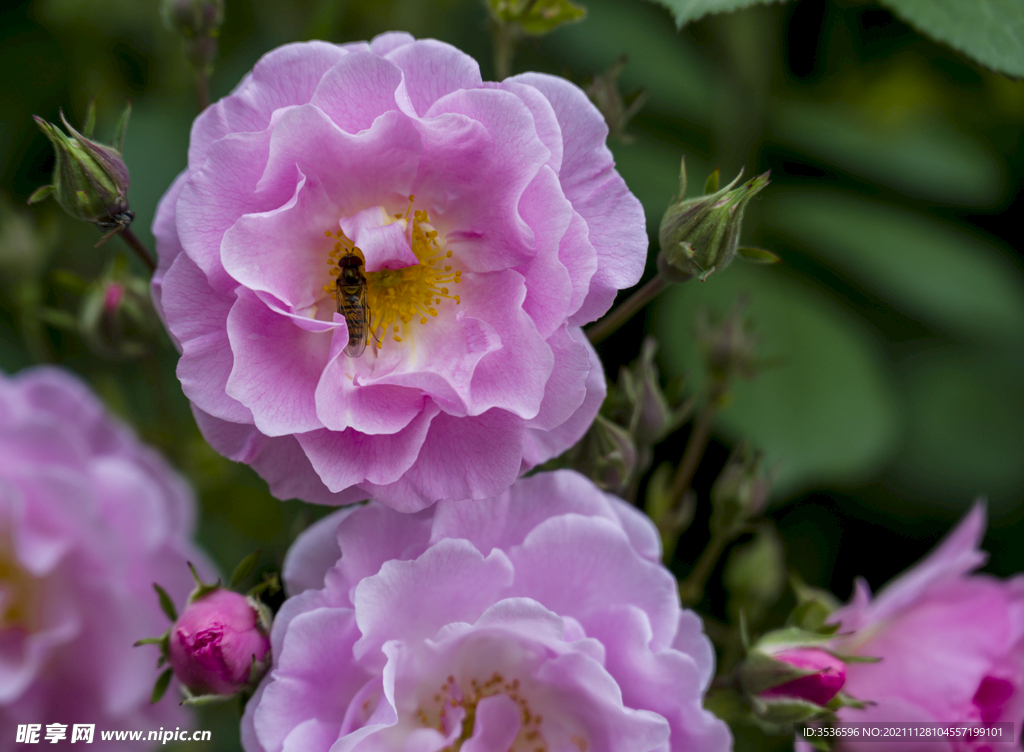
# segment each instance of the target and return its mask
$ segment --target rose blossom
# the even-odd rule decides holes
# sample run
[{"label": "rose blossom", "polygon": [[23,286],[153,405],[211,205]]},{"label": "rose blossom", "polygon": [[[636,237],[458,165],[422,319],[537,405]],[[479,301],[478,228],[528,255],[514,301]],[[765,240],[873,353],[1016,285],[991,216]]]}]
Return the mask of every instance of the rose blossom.
[{"label": "rose blossom", "polygon": [[188,717],[172,700],[150,706],[149,699],[157,674],[153,652],[131,647],[136,640],[165,630],[169,626],[151,586],[155,580],[163,584],[171,596],[182,601],[192,588],[186,559],[204,567],[205,559],[189,542],[193,527],[194,503],[188,487],[155,451],[141,445],[128,429],[110,418],[96,398],[74,377],[55,368],[37,368],[9,378],[0,373],[0,727],[7,735],[2,744],[12,744],[17,724],[68,724],[66,742],[70,742],[74,723],[96,724],[94,743],[101,749],[119,746],[100,740],[98,729],[187,726]]},{"label": "rose blossom", "polygon": [[[577,86],[555,76],[528,74],[484,84],[476,61],[447,44],[392,32],[364,42],[340,46],[319,42],[286,45],[264,56],[231,95],[206,110],[193,125],[187,167],[161,200],[154,225],[161,265],[153,281],[154,298],[182,352],[178,374],[204,435],[218,451],[255,467],[278,497],[341,505],[371,497],[402,511],[416,511],[442,498],[484,498],[503,492],[523,470],[562,452],[582,436],[606,393],[601,367],[579,328],[607,311],[617,291],[639,281],[647,246],[643,210],[614,169],[603,118]],[[365,273],[366,317],[345,315],[361,312],[358,284],[339,302],[337,276],[353,264]],[[357,358],[362,341],[348,322],[373,329]]]},{"label": "rose blossom", "polygon": [[727,726],[702,708],[702,699],[713,674],[714,652],[695,613],[680,608],[676,579],[660,564],[660,542],[653,524],[642,514],[570,470],[523,478],[496,499],[443,502],[419,514],[403,515],[375,502],[337,512],[306,531],[289,551],[283,576],[291,596],[276,617],[272,633],[273,667],[248,705],[242,724],[243,745],[248,752],[436,751],[491,752],[495,750],[564,752],[725,751],[731,744]]},{"label": "rose blossom", "polygon": [[169,640],[168,661],[178,679],[196,694],[214,694],[229,695],[238,692],[249,682],[254,663],[262,662],[271,646],[256,608],[245,595],[222,588],[218,588],[189,604],[172,627]]},{"label": "rose blossom", "polygon": [[[839,711],[840,720],[851,722],[979,722],[985,724],[1008,721],[1014,722],[1014,749],[1020,750],[1021,721],[1024,709],[1024,576],[1005,581],[969,573],[986,562],[987,555],[978,549],[985,530],[985,508],[980,502],[931,554],[872,597],[866,583],[858,579],[852,601],[833,615],[830,621],[841,623],[840,633],[853,633],[834,642],[838,653],[882,658],[878,663],[848,663],[844,692],[860,700],[875,703],[862,710],[844,708]],[[991,748],[983,741],[930,740],[898,745],[909,752],[961,752],[1008,748],[1004,743]],[[879,744],[847,741],[837,747],[844,752],[877,752]],[[811,750],[805,743],[799,742],[798,750]]]}]

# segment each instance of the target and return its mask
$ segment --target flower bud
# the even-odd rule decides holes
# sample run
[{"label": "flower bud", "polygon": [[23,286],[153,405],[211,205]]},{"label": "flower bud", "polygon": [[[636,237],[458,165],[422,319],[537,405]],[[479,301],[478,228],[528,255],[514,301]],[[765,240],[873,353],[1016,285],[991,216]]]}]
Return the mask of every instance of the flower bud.
[{"label": "flower bud", "polygon": [[624,54],[607,71],[595,75],[585,92],[604,117],[609,130],[609,137],[613,137],[627,144],[632,143],[634,139],[625,129],[629,122],[639,111],[647,99],[647,92],[642,89],[629,96],[627,101],[619,91],[618,78],[626,64],[627,59]]},{"label": "flower bud", "polygon": [[211,66],[216,54],[216,39],[224,19],[224,0],[161,0],[160,13],[166,27],[185,38],[187,54],[191,62],[197,69],[206,70]]},{"label": "flower bud", "polygon": [[722,580],[729,594],[729,610],[734,617],[743,612],[754,623],[758,622],[784,591],[786,583],[786,572],[785,555],[781,539],[774,527],[766,521],[759,524],[753,539],[732,549],[724,570]]},{"label": "flower bud", "polygon": [[685,160],[681,167],[679,192],[664,214],[659,231],[660,252],[658,259],[659,273],[673,281],[683,281],[697,275],[703,280],[714,271],[724,269],[736,255],[744,211],[748,201],[768,184],[768,173],[761,174],[735,189],[743,171],[724,188],[718,189],[715,175],[708,181],[706,195],[691,199],[685,199],[686,175]]},{"label": "flower bud", "polygon": [[570,451],[569,466],[588,477],[603,490],[620,494],[629,484],[637,464],[637,451],[630,432],[599,414],[581,441]]},{"label": "flower bud", "polygon": [[257,683],[269,663],[269,627],[261,606],[256,600],[218,587],[192,601],[171,628],[169,637],[168,662],[179,680],[195,695],[230,695]]},{"label": "flower bud", "polygon": [[121,155],[124,132],[130,111],[130,106],[122,116],[118,127],[117,148],[99,144],[74,129],[60,112],[61,119],[70,136],[66,134],[55,125],[36,116],[32,117],[54,147],[56,159],[52,184],[38,189],[29,199],[30,205],[52,194],[63,210],[71,216],[98,225],[101,229],[113,232],[127,228],[134,217],[128,203],[129,173]]},{"label": "flower bud", "polygon": [[80,331],[92,350],[103,357],[119,360],[129,359],[143,355],[148,351],[147,341],[160,325],[151,301],[148,282],[129,273],[125,258],[118,256],[101,277],[89,286],[83,296],[78,321]]},{"label": "flower bud", "polygon": [[827,705],[843,687],[846,677],[846,667],[843,661],[827,652],[818,648],[793,648],[771,655],[772,659],[795,669],[802,673],[791,679],[767,688],[758,694],[762,699],[779,698],[787,698],[803,700],[822,706]]},{"label": "flower bud", "polygon": [[757,356],[758,337],[754,336],[752,322],[743,315],[748,302],[745,295],[740,295],[725,318],[717,319],[705,309],[699,310],[696,322],[696,337],[702,359],[711,380],[721,384],[726,384],[734,374],[748,379],[753,377],[761,363]]},{"label": "flower bud", "polygon": [[712,510],[711,527],[718,534],[732,537],[740,533],[748,520],[760,514],[766,504],[769,488],[767,479],[760,468],[761,460],[761,453],[752,451],[745,445],[741,445],[734,453],[713,485],[711,492]]}]

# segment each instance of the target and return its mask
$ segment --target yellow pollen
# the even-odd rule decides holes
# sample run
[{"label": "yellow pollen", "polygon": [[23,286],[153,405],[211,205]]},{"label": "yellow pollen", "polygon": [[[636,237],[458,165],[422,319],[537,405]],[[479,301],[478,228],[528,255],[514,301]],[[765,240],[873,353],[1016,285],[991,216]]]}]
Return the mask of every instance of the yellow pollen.
[{"label": "yellow pollen", "polygon": [[[520,709],[520,730],[508,752],[548,752],[548,743],[540,732],[541,716],[532,714],[529,700],[520,693],[520,683],[517,678],[507,682],[501,673],[496,672],[483,683],[474,678],[470,680],[468,690],[464,690],[452,675],[440,686],[440,690],[431,696],[432,702],[415,710],[415,717],[425,727],[433,728],[446,735],[453,730],[447,725],[447,709],[460,707],[464,713],[459,738],[439,752],[459,752],[464,742],[473,736],[477,706],[482,699],[500,694],[508,696]],[[575,736],[572,741],[575,746],[585,752],[588,744],[583,737]]]},{"label": "yellow pollen", "polygon": [[0,530],[0,631],[10,628],[20,628],[31,632],[36,628],[37,606],[37,596],[41,583],[34,576],[27,572],[19,565],[10,536]]},{"label": "yellow pollen", "polygon": [[[443,299],[453,300],[456,306],[461,304],[460,296],[449,294],[448,284],[461,284],[462,271],[449,265],[438,265],[439,261],[452,258],[454,252],[443,249],[436,230],[430,225],[428,213],[423,210],[412,211],[414,196],[410,195],[406,213],[393,215],[396,220],[406,219],[411,226],[411,248],[420,263],[401,269],[364,272],[366,280],[366,299],[370,314],[369,332],[375,337],[382,338],[390,331],[395,342],[402,342],[403,327],[408,331],[408,325],[418,319],[420,325],[426,324],[429,317],[437,317],[438,311],[432,305],[440,305]],[[335,232],[327,231],[326,236],[338,239],[327,262],[332,280],[322,290],[337,301],[337,289],[333,279],[340,275],[339,259],[349,252],[362,256],[362,252],[340,231]],[[382,343],[378,338],[377,347],[382,348]]]}]

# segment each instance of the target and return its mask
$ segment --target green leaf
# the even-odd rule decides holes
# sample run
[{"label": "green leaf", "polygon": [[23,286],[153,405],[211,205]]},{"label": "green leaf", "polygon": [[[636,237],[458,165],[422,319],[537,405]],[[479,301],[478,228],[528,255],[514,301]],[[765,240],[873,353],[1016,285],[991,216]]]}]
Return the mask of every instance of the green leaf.
[{"label": "green leaf", "polygon": [[[942,119],[917,113],[906,117],[880,117],[869,103],[823,105],[804,102],[787,102],[771,108],[770,126],[773,137],[791,147],[859,177],[883,184],[907,196],[946,204],[991,207],[999,202],[1007,183],[1006,171],[997,157],[982,143],[956,129]],[[913,87],[924,88],[932,83],[911,68],[900,75],[894,74],[890,86],[910,98]]]},{"label": "green leaf", "polygon": [[672,12],[677,24],[680,28],[686,24],[697,20],[708,14],[735,11],[756,4],[765,4],[777,0],[655,0]]},{"label": "green leaf", "polygon": [[88,104],[86,118],[83,124],[82,133],[86,138],[92,138],[95,126],[96,118],[95,98],[91,98]]},{"label": "green leaf", "polygon": [[229,588],[236,588],[254,569],[261,551],[257,550],[240,561],[231,575]]},{"label": "green leaf", "polygon": [[668,290],[656,304],[654,322],[668,374],[692,373],[698,390],[705,377],[692,334],[697,308],[712,304],[723,313],[743,290],[750,293],[749,314],[761,339],[759,355],[778,358],[778,365],[762,370],[752,381],[738,381],[731,391],[732,399],[719,414],[718,429],[733,439],[746,438],[765,451],[765,465],[771,470],[773,497],[782,498],[818,483],[847,483],[868,478],[889,460],[900,430],[900,406],[875,342],[864,326],[829,298],[785,277],[783,267],[732,266],[723,274]]},{"label": "green leaf", "polygon": [[985,66],[999,72],[1018,77],[1024,77],[1024,7],[1019,0],[885,0],[881,0],[885,6],[923,33],[950,46]]},{"label": "green leaf", "polygon": [[904,376],[908,423],[906,447],[898,457],[894,472],[898,485],[960,509],[966,500],[980,493],[987,494],[994,514],[1000,509],[1008,510],[1019,501],[1019,491],[1024,483],[1024,393],[1020,388],[1024,380],[1024,369],[1019,360],[1014,361],[996,352],[972,352],[975,348],[948,348],[944,351],[928,352],[906,363]]},{"label": "green leaf", "polygon": [[173,675],[172,669],[168,668],[160,675],[154,685],[150,700],[151,704],[155,704],[163,697],[166,692]]},{"label": "green leaf", "polygon": [[719,189],[720,177],[720,169],[716,168],[713,172],[711,172],[705,182],[703,191],[705,195],[716,193]]},{"label": "green leaf", "polygon": [[760,264],[775,264],[780,262],[781,260],[777,255],[765,249],[754,247],[745,247],[741,246],[737,248],[737,254],[744,259],[753,263]]},{"label": "green leaf", "polygon": [[55,190],[53,185],[44,185],[34,191],[29,197],[27,201],[29,205],[37,203],[49,197]]},{"label": "green leaf", "polygon": [[153,587],[158,596],[161,608],[167,617],[173,622],[177,621],[177,614],[176,609],[172,600],[165,590],[158,584],[154,582]]},{"label": "green leaf", "polygon": [[796,189],[779,189],[766,194],[764,216],[769,226],[842,274],[848,275],[922,323],[935,325],[955,335],[1003,343],[1024,341],[1024,284],[1018,271],[1005,258],[1005,252],[988,242],[957,227],[914,212],[835,191]]},{"label": "green leaf", "polygon": [[[629,64],[618,79],[622,91],[633,91],[642,87],[649,93],[645,106],[645,113],[657,112],[676,115],[686,124],[676,124],[674,129],[683,140],[686,127],[709,126],[720,104],[720,93],[714,88],[715,70],[702,52],[686,40],[682,40],[671,23],[667,23],[662,10],[653,4],[632,2],[624,3],[619,0],[586,0],[588,15],[585,24],[568,24],[547,37],[542,46],[557,64],[571,70],[596,72],[607,69],[622,53],[628,56]],[[662,212],[677,184],[680,149],[676,148],[670,169],[673,174],[672,189],[658,201]],[[691,159],[690,167],[699,174],[704,174],[701,164]],[[646,136],[628,147],[637,149]]]},{"label": "green leaf", "polygon": [[114,144],[115,148],[120,152],[122,152],[128,124],[132,109],[131,103],[128,102],[118,121],[115,131]]}]

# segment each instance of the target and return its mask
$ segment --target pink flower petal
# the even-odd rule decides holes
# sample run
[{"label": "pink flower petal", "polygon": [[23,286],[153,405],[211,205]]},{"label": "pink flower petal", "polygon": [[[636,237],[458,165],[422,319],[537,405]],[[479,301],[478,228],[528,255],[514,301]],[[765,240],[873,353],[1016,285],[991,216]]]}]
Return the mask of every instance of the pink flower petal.
[{"label": "pink flower petal", "polygon": [[326,362],[330,340],[325,334],[305,331],[269,309],[248,289],[240,287],[238,299],[232,307],[227,323],[227,334],[234,357],[234,364],[224,391],[252,411],[254,423],[261,432],[268,436],[282,436],[316,430],[323,427],[316,414],[314,392]]},{"label": "pink flower petal", "polygon": [[252,415],[248,408],[227,394],[225,389],[234,363],[227,330],[228,315],[235,301],[234,296],[217,294],[209,285],[206,278],[189,256],[181,253],[174,262],[163,279],[163,303],[165,314],[170,316],[171,331],[182,346],[182,356],[178,364],[177,374],[186,395],[199,409],[221,419],[244,424],[252,422]]},{"label": "pink flower petal", "polygon": [[402,70],[373,52],[350,52],[323,76],[309,102],[324,112],[343,130],[349,133],[356,133],[370,128],[377,117],[388,111],[398,109],[395,99],[395,92],[402,80]]}]

